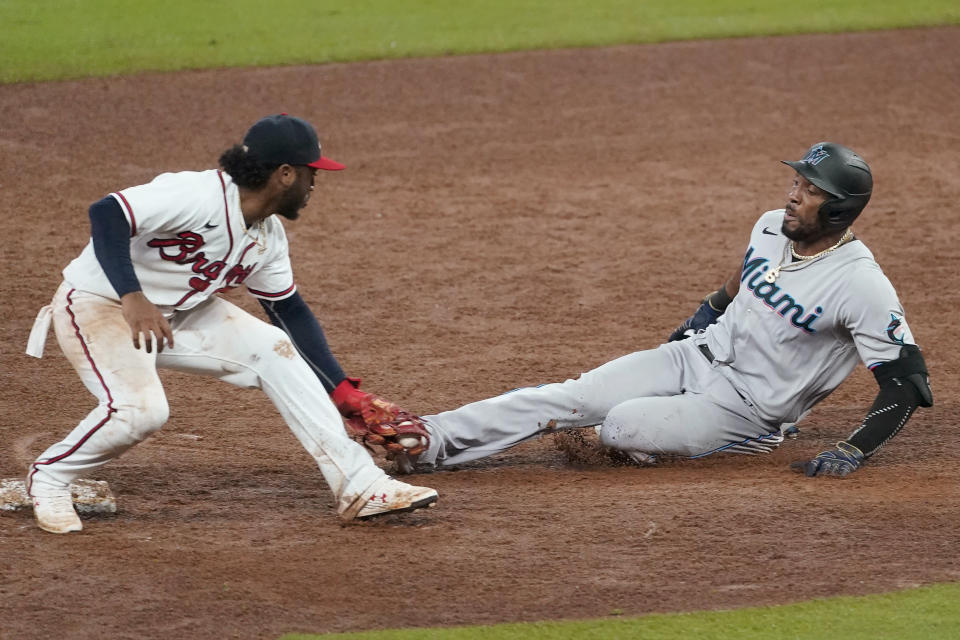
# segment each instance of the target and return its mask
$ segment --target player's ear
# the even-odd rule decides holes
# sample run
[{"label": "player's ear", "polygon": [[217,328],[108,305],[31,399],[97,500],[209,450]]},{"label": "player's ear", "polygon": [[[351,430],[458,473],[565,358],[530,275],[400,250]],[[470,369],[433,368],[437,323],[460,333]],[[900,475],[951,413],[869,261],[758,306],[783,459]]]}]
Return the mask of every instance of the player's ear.
[{"label": "player's ear", "polygon": [[296,169],[292,165],[286,164],[282,164],[275,169],[268,180],[268,185],[284,190],[292,185],[296,179]]},{"label": "player's ear", "polygon": [[281,186],[285,188],[289,187],[297,180],[297,172],[295,167],[289,164],[282,164],[277,169],[275,175],[279,178]]}]

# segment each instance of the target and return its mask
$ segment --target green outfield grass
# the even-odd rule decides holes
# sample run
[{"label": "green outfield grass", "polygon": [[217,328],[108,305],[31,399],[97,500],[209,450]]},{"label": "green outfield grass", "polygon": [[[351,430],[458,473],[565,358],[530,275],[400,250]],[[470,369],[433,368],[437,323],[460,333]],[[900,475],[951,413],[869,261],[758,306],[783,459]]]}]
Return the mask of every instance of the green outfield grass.
[{"label": "green outfield grass", "polygon": [[664,640],[941,640],[960,637],[960,584],[934,586],[874,596],[834,598],[783,606],[685,614],[653,615],[637,618],[613,617],[589,621],[532,623],[440,629],[415,629],[321,635],[288,634],[280,640],[474,640],[540,640],[545,639],[608,640],[615,639]]},{"label": "green outfield grass", "polygon": [[777,0],[340,0],[210,0],[199,2],[195,0],[0,0],[0,83],[131,73],[140,71],[325,62],[545,48],[572,47],[768,34],[861,30],[960,23],[960,2],[953,0],[809,0],[800,3]]}]

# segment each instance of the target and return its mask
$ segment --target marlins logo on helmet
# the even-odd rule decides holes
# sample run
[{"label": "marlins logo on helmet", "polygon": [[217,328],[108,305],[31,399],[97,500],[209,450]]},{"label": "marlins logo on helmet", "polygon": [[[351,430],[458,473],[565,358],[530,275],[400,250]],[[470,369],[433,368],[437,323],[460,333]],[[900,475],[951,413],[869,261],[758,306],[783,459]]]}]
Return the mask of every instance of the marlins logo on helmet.
[{"label": "marlins logo on helmet", "polygon": [[803,161],[815,166],[826,158],[830,157],[830,154],[824,149],[822,144],[820,145],[810,148],[802,160]]}]

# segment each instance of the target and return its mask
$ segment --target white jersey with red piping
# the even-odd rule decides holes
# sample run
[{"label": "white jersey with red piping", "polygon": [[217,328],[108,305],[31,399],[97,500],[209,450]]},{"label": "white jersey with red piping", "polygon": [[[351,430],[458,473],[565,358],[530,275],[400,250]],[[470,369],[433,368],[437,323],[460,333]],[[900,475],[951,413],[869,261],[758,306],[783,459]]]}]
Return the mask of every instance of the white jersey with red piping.
[{"label": "white jersey with red piping", "polygon": [[[166,312],[193,308],[214,294],[244,284],[253,296],[275,300],[290,297],[296,290],[289,258],[287,238],[281,221],[273,215],[247,229],[240,206],[239,190],[228,175],[218,169],[198,172],[163,173],[149,183],[125,189],[111,194],[121,205],[131,229],[130,249],[133,266],[146,298]],[[79,256],[63,270],[64,279],[74,288],[117,300],[117,295],[98,262],[91,239]]]}]

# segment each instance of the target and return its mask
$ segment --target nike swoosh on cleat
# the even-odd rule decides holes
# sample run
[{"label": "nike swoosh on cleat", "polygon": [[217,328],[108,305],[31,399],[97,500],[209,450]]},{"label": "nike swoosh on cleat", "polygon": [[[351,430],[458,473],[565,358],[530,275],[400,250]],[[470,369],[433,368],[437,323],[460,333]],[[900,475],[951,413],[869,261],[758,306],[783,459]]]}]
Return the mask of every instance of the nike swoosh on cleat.
[{"label": "nike swoosh on cleat", "polygon": [[768,227],[765,227],[762,231],[763,234],[770,235],[780,235],[774,231],[770,231]]}]

